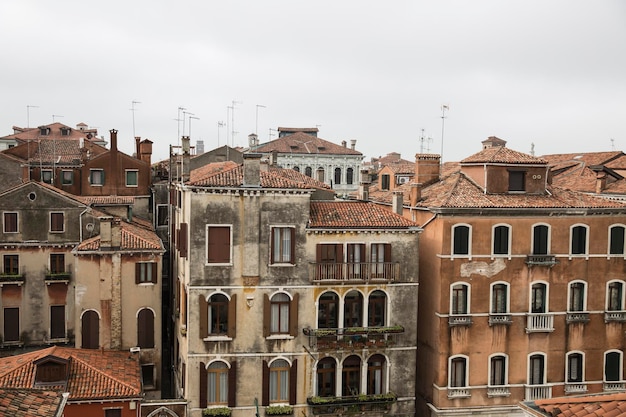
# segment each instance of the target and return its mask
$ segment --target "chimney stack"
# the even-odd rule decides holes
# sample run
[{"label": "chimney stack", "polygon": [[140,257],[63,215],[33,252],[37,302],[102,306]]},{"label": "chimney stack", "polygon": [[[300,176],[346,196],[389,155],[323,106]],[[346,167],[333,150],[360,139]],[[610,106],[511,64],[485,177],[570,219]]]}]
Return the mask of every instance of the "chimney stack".
[{"label": "chimney stack", "polygon": [[403,215],[403,207],[404,193],[401,191],[393,191],[392,204],[392,211],[397,214],[402,215]]},{"label": "chimney stack", "polygon": [[141,160],[151,165],[151,160],[152,148],[153,142],[147,139],[145,139],[139,143],[139,149],[138,147],[139,152],[138,156],[139,156]]},{"label": "chimney stack", "polygon": [[354,150],[355,150],[356,142],[356,141],[357,140],[353,139],[349,142],[351,142],[351,149]]},{"label": "chimney stack", "polygon": [[136,158],[139,159],[141,158],[141,154],[140,145],[141,140],[140,136],[136,136],[135,139],[135,143],[136,147],[135,154]]},{"label": "chimney stack", "polygon": [[244,172],[243,179],[243,187],[261,187],[260,166],[261,154],[253,153],[247,153],[243,155],[244,162],[243,167]]},{"label": "chimney stack", "polygon": [[361,181],[359,185],[358,198],[360,200],[365,201],[369,201],[369,186],[371,181],[368,170],[362,170],[361,173]]},{"label": "chimney stack", "polygon": [[347,143],[344,139],[341,143],[342,147],[346,148],[347,147]]},{"label": "chimney stack", "polygon": [[111,223],[114,217],[108,216],[99,217],[100,225],[100,245],[101,249],[110,249],[112,246],[112,230]]},{"label": "chimney stack", "polygon": [[595,189],[596,194],[601,194],[606,187],[607,178],[607,174],[604,172],[597,172],[596,175],[596,191]]},{"label": "chimney stack", "polygon": [[118,131],[114,129],[111,129],[110,132],[110,137],[111,141],[110,148],[111,151],[117,151],[117,133]]},{"label": "chimney stack", "polygon": [[421,192],[422,184],[413,183],[411,184],[410,193],[410,206],[414,208],[421,199]]},{"label": "chimney stack", "polygon": [[427,185],[436,181],[439,180],[440,174],[440,155],[432,154],[416,154],[414,182],[423,185]]}]

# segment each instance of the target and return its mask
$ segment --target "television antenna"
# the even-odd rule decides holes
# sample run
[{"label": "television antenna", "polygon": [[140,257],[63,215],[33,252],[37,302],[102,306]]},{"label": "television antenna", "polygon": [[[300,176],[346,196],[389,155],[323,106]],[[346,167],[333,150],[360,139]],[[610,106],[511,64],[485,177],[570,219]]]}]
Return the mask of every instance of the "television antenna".
[{"label": "television antenna", "polygon": [[29,116],[30,108],[37,108],[40,106],[32,105],[27,105],[27,129],[29,126]]},{"label": "television antenna", "polygon": [[133,131],[133,138],[136,138],[135,129],[135,113],[136,109],[135,108],[135,104],[141,104],[141,102],[137,101],[132,101],[131,106],[132,115]]},{"label": "television antenna", "polygon": [[421,131],[420,142],[420,153],[424,153],[424,148],[426,145],[426,153],[430,152],[430,147],[427,145],[432,141],[432,137],[427,137],[429,138],[424,137],[424,130],[422,127]]},{"label": "television antenna", "polygon": [[53,123],[55,122],[55,118],[61,118],[65,116],[59,115],[54,115],[53,113],[52,117],[53,119]]},{"label": "television antenna", "polygon": [[448,105],[442,105],[441,107],[442,113],[441,117],[442,121],[441,140],[441,149],[440,158],[441,164],[443,164],[443,160],[444,140],[444,128],[446,116],[446,110],[450,110]]},{"label": "television antenna", "polygon": [[257,104],[256,107],[256,118],[255,131],[255,135],[259,136],[258,135],[258,109],[261,108],[266,108],[266,106],[264,105]]}]

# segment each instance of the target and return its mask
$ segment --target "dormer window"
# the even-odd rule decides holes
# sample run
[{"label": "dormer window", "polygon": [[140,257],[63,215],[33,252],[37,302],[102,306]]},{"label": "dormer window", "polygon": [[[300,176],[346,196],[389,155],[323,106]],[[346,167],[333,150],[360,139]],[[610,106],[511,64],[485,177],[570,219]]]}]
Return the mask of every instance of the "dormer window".
[{"label": "dormer window", "polygon": [[61,128],[62,137],[63,136],[70,136],[71,130],[70,128]]},{"label": "dormer window", "polygon": [[509,185],[508,192],[521,192],[525,191],[525,171],[509,171]]},{"label": "dormer window", "polygon": [[49,135],[50,129],[47,127],[43,126],[39,128],[40,130],[40,135],[45,136]]},{"label": "dormer window", "polygon": [[50,385],[63,385],[67,384],[69,367],[69,360],[54,356],[48,356],[33,362],[36,368],[35,375],[35,386]]}]

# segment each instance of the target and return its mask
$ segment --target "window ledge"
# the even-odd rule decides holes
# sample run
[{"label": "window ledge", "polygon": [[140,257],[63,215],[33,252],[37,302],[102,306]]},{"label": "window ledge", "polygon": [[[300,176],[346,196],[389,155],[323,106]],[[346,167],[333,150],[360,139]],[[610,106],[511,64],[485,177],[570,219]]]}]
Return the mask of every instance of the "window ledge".
[{"label": "window ledge", "polygon": [[266,337],[266,340],[292,340],[296,337],[286,334],[274,334],[276,335],[271,335]]},{"label": "window ledge", "polygon": [[218,335],[220,336],[208,336],[204,338],[203,337],[203,341],[208,342],[227,341],[231,341],[234,339],[233,338],[226,336]]},{"label": "window ledge", "polygon": [[294,267],[297,265],[294,263],[282,263],[276,262],[278,263],[271,263],[267,266],[271,267]]},{"label": "window ledge", "polygon": [[153,286],[157,283],[153,282],[141,282],[136,285],[140,286]]}]

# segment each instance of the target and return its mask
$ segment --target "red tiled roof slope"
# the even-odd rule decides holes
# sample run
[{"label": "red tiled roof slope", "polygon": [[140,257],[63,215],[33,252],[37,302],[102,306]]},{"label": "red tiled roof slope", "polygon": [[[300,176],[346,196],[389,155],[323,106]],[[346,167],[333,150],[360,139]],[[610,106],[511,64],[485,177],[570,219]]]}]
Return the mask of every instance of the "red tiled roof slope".
[{"label": "red tiled roof slope", "polygon": [[51,417],[56,416],[63,401],[62,392],[58,391],[35,389],[26,389],[0,388],[0,417]]},{"label": "red tiled roof slope", "polygon": [[[138,250],[159,251],[163,250],[162,242],[155,233],[143,226],[122,221],[120,222],[121,232],[121,241],[120,250]],[[84,251],[92,251],[100,249],[101,239],[100,235],[84,240],[76,248],[77,252]]]},{"label": "red tiled roof slope", "polygon": [[0,386],[8,388],[33,388],[34,378],[36,367],[34,362],[50,355],[69,360],[70,371],[66,390],[70,393],[69,400],[109,399],[122,398],[133,398],[142,395],[141,386],[140,367],[136,359],[130,356],[127,351],[119,351],[80,349],[55,346],[48,348],[14,356],[0,358]]},{"label": "red tiled roof slope", "polygon": [[288,169],[276,167],[270,167],[270,173],[286,178],[292,181],[308,185],[310,189],[311,188],[324,189],[333,190],[329,185],[315,179],[292,169]]},{"label": "red tiled roof slope", "polygon": [[[189,185],[212,187],[241,187],[243,184],[243,166],[239,165],[230,169],[218,172],[211,175],[195,181],[188,181]],[[299,189],[310,189],[311,186],[303,182],[294,181],[271,172],[260,171],[260,176],[261,188],[276,188]]]},{"label": "red tiled roof slope", "polygon": [[374,229],[400,229],[413,227],[417,227],[418,224],[407,219],[380,206],[365,202],[339,201],[331,202],[311,202],[310,207],[310,219],[309,228],[351,228]]},{"label": "red tiled roof slope", "polygon": [[600,165],[605,164],[623,155],[622,151],[611,151],[607,152],[595,152],[577,153],[555,154],[542,155],[541,158],[547,161],[550,165],[554,165],[570,161],[573,162],[582,162],[587,165]]},{"label": "red tiled roof slope", "polygon": [[572,416],[579,417],[626,417],[626,393],[617,393],[614,394],[587,396],[568,398],[555,398],[535,401],[535,405],[542,411],[552,417],[568,417]]},{"label": "red tiled roof slope", "polygon": [[119,196],[111,195],[109,196],[86,196],[82,197],[85,201],[91,204],[98,205],[133,205],[135,200],[134,196]]},{"label": "red tiled roof slope", "polygon": [[[55,122],[44,126],[50,129],[48,135],[41,135],[39,127],[28,127],[24,128],[15,126],[12,127],[16,133],[2,137],[8,139],[26,140],[41,139],[58,139],[69,140],[81,138],[90,139],[96,139],[97,129],[87,129],[83,130],[72,128],[59,122]],[[69,129],[69,135],[63,135],[62,129]],[[82,123],[78,125],[87,126]],[[91,138],[87,135],[91,134]]]},{"label": "red tiled roof slope", "polygon": [[260,145],[254,149],[254,152],[263,153],[268,153],[275,151],[280,153],[303,154],[349,155],[362,155],[362,153],[347,147],[341,146],[325,140],[300,131],[294,133]]},{"label": "red tiled roof slope", "polygon": [[477,163],[495,163],[518,164],[544,164],[547,162],[543,159],[539,158],[501,146],[487,148],[477,153],[466,158],[461,161],[462,164]]},{"label": "red tiled roof slope", "polygon": [[213,175],[220,172],[227,171],[234,168],[240,165],[232,161],[225,161],[223,162],[217,162],[208,164],[193,170],[190,173],[190,182],[193,183],[200,181]]}]

